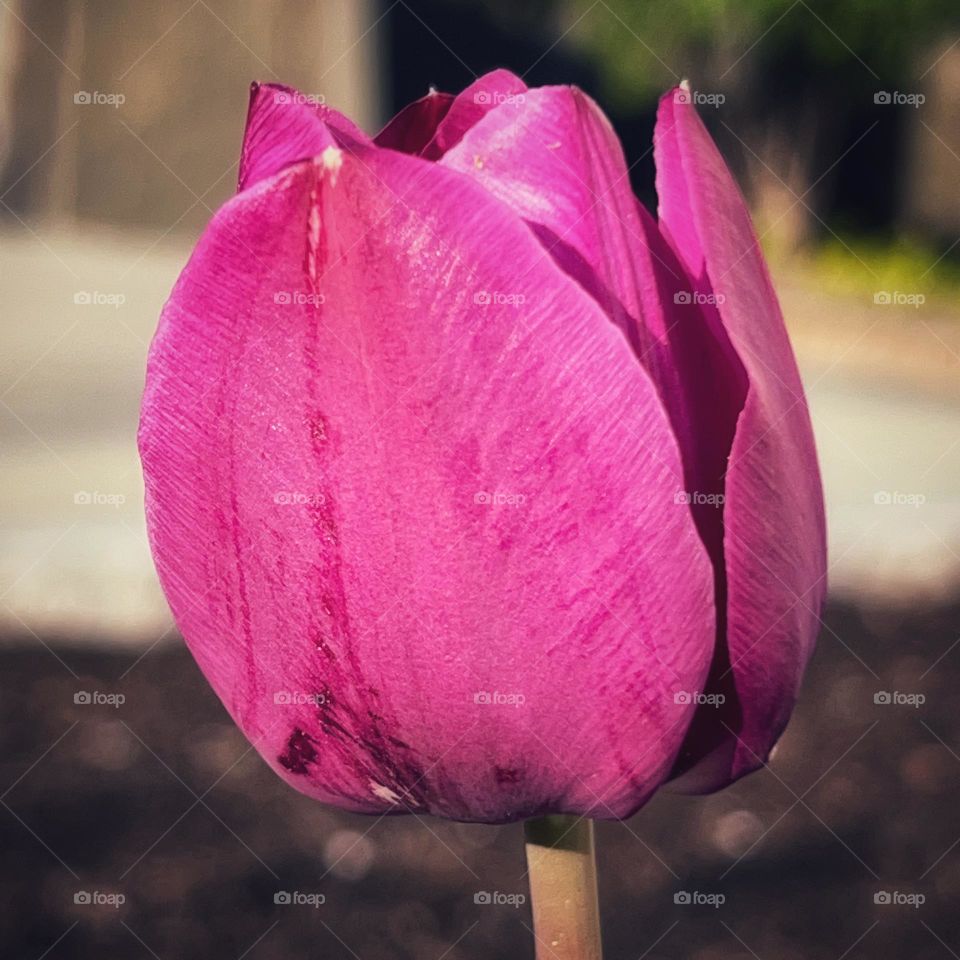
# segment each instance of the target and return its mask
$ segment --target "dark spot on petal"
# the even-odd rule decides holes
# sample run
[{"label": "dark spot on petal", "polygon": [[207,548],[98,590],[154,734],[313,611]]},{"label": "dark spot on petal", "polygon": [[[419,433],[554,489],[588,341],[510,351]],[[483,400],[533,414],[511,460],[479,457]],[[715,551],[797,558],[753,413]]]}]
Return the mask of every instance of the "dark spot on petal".
[{"label": "dark spot on petal", "polygon": [[334,546],[338,545],[338,532],[336,524],[331,515],[329,503],[329,495],[324,494],[324,502],[320,504],[311,504],[306,507],[307,512],[310,517],[314,529],[322,541],[329,545]]},{"label": "dark spot on petal", "polygon": [[311,440],[315,443],[321,443],[327,441],[327,425],[326,420],[323,414],[318,413],[307,419],[307,424]]},{"label": "dark spot on petal", "polygon": [[301,775],[308,773],[308,765],[317,761],[317,752],[312,738],[297,726],[292,732],[288,739],[285,751],[278,758],[278,762],[289,771]]},{"label": "dark spot on petal", "polygon": [[507,768],[495,766],[495,778],[498,785],[514,785],[523,781],[523,772],[515,768]]}]

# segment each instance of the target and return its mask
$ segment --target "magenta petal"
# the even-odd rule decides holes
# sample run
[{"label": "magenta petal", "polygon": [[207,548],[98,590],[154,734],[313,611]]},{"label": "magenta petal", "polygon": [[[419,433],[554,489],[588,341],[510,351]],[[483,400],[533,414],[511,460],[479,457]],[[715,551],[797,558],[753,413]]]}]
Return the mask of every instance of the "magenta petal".
[{"label": "magenta petal", "polygon": [[379,146],[413,154],[420,154],[433,138],[439,124],[447,114],[455,99],[452,95],[431,90],[427,95],[408,105],[395,116],[373,140]]},{"label": "magenta petal", "polygon": [[743,198],[694,109],[680,91],[672,91],[661,101],[654,138],[661,223],[691,275],[717,300],[719,315],[748,375],[749,388],[734,440],[726,478],[724,518],[727,591],[727,648],[740,711],[737,727],[727,732],[731,747],[720,767],[707,756],[697,789],[715,787],[761,765],[787,722],[816,636],[825,588],[825,532],[821,484],[806,401],[778,304]]},{"label": "magenta petal", "polygon": [[[620,144],[601,110],[580,91],[564,87],[532,90],[522,100],[492,113],[474,126],[440,162],[472,177],[526,220],[556,262],[588,291],[625,336],[656,385],[681,449],[684,470],[675,477],[675,501],[665,508],[691,512],[714,565],[718,636],[712,669],[718,677],[729,667],[723,633],[726,591],[723,546],[723,508],[724,474],[746,389],[745,373],[708,298],[704,298],[651,217],[633,196]],[[697,711],[682,760],[685,765],[713,750],[725,735],[722,721],[736,722],[738,706],[732,682],[719,685],[730,703],[719,724],[717,709]]]},{"label": "magenta petal", "polygon": [[481,76],[456,96],[448,111],[438,126],[436,132],[422,154],[429,159],[437,159],[458,143],[470,128],[489,113],[504,105],[515,103],[523,97],[527,88],[523,81],[508,70],[498,69]]},{"label": "magenta petal", "polygon": [[140,434],[152,549],[176,619],[201,666],[234,718],[274,769],[296,787],[322,800],[363,812],[425,811],[466,820],[507,821],[549,810],[626,817],[667,777],[692,711],[679,692],[698,689],[709,667],[714,631],[711,567],[688,512],[672,508],[680,455],[655,389],[620,334],[592,301],[555,266],[523,223],[464,176],[393,151],[359,148],[296,166],[240,195],[217,214],[171,296],[152,347]]},{"label": "magenta petal", "polygon": [[367,143],[369,139],[363,131],[347,118],[309,95],[282,85],[252,83],[239,170],[238,189],[246,189],[295,162],[319,155],[327,147],[353,142]]},{"label": "magenta petal", "polygon": [[[475,179],[527,221],[555,261],[587,290],[621,330],[657,386],[681,448],[685,470],[675,478],[677,492],[722,493],[724,471],[745,390],[744,372],[717,318],[697,304],[691,279],[648,212],[634,198],[620,144],[607,118],[591,99],[574,87],[549,87],[532,90],[479,121],[440,162]],[[722,567],[722,513],[712,505],[692,506],[705,542]]]}]

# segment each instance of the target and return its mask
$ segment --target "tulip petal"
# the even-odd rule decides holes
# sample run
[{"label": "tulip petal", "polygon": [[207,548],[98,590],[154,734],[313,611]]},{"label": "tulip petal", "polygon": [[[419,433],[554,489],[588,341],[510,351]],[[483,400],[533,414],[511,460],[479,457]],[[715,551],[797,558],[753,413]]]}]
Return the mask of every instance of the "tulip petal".
[{"label": "tulip petal", "polygon": [[452,95],[431,90],[427,95],[408,105],[395,116],[373,140],[379,146],[413,154],[420,154],[433,138],[439,124],[447,114],[455,99]]},{"label": "tulip petal", "polygon": [[587,290],[621,330],[657,386],[680,446],[685,469],[675,480],[679,500],[702,499],[689,505],[722,580],[722,511],[716,503],[745,389],[744,372],[716,316],[697,303],[692,281],[648,212],[634,198],[619,140],[602,111],[580,90],[569,87],[544,87],[506,103],[482,119],[439,162],[472,177],[529,223],[555,261]]},{"label": "tulip petal", "polygon": [[339,146],[349,142],[368,143],[369,139],[364,132],[346,117],[315,99],[283,85],[252,83],[247,120],[240,160],[238,189],[243,190],[275,174],[290,164],[319,155],[327,146]]},{"label": "tulip petal", "polygon": [[422,154],[429,159],[437,159],[459,142],[467,131],[486,115],[506,103],[515,102],[527,89],[523,81],[508,70],[498,69],[481,76],[457,95]]},{"label": "tulip petal", "polygon": [[708,291],[718,303],[718,314],[747,371],[749,388],[735,436],[725,483],[724,544],[727,585],[727,651],[730,664],[724,682],[734,681],[739,717],[726,715],[728,745],[711,757],[709,744],[688,743],[687,765],[699,758],[704,768],[689,782],[694,789],[711,789],[762,765],[786,724],[814,643],[825,589],[826,555],[822,492],[807,404],[780,310],[742,195],[683,89],[672,91],[661,100],[654,137],[661,225],[701,291]]},{"label": "tulip petal", "polygon": [[151,541],[164,587],[184,637],[229,711],[274,769],[294,786],[318,798],[361,813],[423,811],[460,819],[501,822],[550,811],[620,818],[633,812],[669,772],[693,710],[678,693],[699,688],[710,664],[714,628],[711,566],[688,512],[671,508],[680,455],[655,389],[620,333],[586,294],[545,256],[533,234],[504,206],[460,174],[394,151],[354,146],[295,166],[239,195],[216,215],[173,292],[151,350],[140,435]]},{"label": "tulip petal", "polygon": [[[656,385],[681,449],[684,472],[676,477],[676,509],[691,511],[714,566],[717,632],[712,674],[723,677],[729,666],[725,643],[726,577],[723,550],[723,506],[724,474],[746,390],[745,372],[726,335],[712,300],[699,290],[647,211],[635,200],[619,140],[599,108],[579,90],[561,87],[532,90],[520,101],[504,105],[476,124],[440,162],[474,178],[526,220],[555,261],[590,294],[623,333]],[[710,753],[728,740],[715,708],[698,710],[688,737],[702,753]],[[730,703],[724,719],[735,726],[739,706],[731,679],[708,692],[722,694]]]}]

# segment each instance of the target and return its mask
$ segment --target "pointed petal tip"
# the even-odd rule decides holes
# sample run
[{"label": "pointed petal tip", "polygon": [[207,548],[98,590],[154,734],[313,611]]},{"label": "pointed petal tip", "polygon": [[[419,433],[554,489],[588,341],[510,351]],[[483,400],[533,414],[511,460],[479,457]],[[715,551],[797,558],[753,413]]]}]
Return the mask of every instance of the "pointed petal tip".
[{"label": "pointed petal tip", "polygon": [[659,102],[660,108],[671,108],[677,106],[692,108],[694,103],[691,84],[688,78],[684,78],[679,83],[665,91],[660,97]]},{"label": "pointed petal tip", "polygon": [[331,145],[326,147],[320,155],[321,164],[325,171],[329,172],[335,176],[342,166],[343,162],[343,151],[339,148]]},{"label": "pointed petal tip", "polygon": [[299,161],[321,156],[329,149],[370,142],[365,133],[348,118],[326,105],[322,97],[303,93],[282,84],[254,82],[250,86],[250,99],[241,155],[238,188],[243,191]]}]

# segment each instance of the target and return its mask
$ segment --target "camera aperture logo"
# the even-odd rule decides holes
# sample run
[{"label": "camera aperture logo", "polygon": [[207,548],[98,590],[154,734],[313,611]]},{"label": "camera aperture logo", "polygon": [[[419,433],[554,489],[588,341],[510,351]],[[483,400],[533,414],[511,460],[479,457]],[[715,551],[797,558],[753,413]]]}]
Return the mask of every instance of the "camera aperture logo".
[{"label": "camera aperture logo", "polygon": [[485,706],[507,706],[518,708],[524,705],[526,701],[525,695],[521,693],[502,693],[498,691],[479,691],[474,693],[473,698],[474,704]]},{"label": "camera aperture logo", "polygon": [[709,93],[690,89],[686,84],[682,84],[680,88],[675,91],[675,102],[678,104],[688,104],[718,108],[725,103],[726,98],[724,94],[720,93]]},{"label": "camera aperture logo", "polygon": [[522,493],[499,491],[477,491],[474,495],[474,503],[478,505],[489,506],[521,506],[526,503],[527,499],[526,495]]},{"label": "camera aperture logo", "polygon": [[483,306],[506,306],[521,307],[526,301],[526,296],[521,293],[512,293],[496,291],[490,291],[482,290],[474,294],[473,301],[476,305]]},{"label": "camera aperture logo", "polygon": [[911,493],[899,491],[878,491],[874,493],[873,501],[875,505],[882,506],[908,506],[916,509],[926,503],[926,496],[921,493]]},{"label": "camera aperture logo", "polygon": [[307,506],[314,507],[323,506],[326,502],[326,496],[322,493],[310,493],[291,491],[276,491],[273,496],[273,503],[279,506]]},{"label": "camera aperture logo", "polygon": [[319,306],[325,304],[325,296],[321,293],[298,291],[276,291],[273,296],[273,302],[278,305],[287,306],[301,306],[305,305],[314,306]]},{"label": "camera aperture logo", "polygon": [[326,902],[325,894],[296,891],[278,891],[274,893],[273,899],[274,905],[307,906],[317,908]]},{"label": "camera aperture logo", "polygon": [[76,691],[73,696],[73,701],[75,705],[91,706],[109,706],[116,709],[124,705],[126,700],[125,695],[120,693],[109,693],[98,691]]},{"label": "camera aperture logo", "polygon": [[510,906],[516,909],[526,903],[526,895],[517,893],[506,893],[498,891],[478,891],[474,893],[473,902],[479,905]]},{"label": "camera aperture logo", "polygon": [[324,106],[326,103],[325,95],[314,93],[303,93],[292,89],[290,90],[275,91],[273,98],[276,104],[290,104],[320,106]]},{"label": "camera aperture logo", "polygon": [[80,290],[73,293],[73,301],[75,305],[84,306],[108,306],[118,309],[127,302],[125,294],[118,292],[106,292],[95,290]]},{"label": "camera aperture logo", "polygon": [[676,691],[674,694],[674,703],[680,705],[700,705],[718,707],[724,704],[726,699],[725,695],[721,693],[706,693],[695,691]]},{"label": "camera aperture logo", "polygon": [[293,706],[303,705],[322,706],[328,703],[327,695],[322,693],[315,693],[300,691],[278,691],[274,693],[274,705]]},{"label": "camera aperture logo", "polygon": [[500,91],[495,91],[479,90],[474,93],[473,98],[473,102],[478,105],[501,105],[506,104],[521,105],[525,102],[526,96],[522,93],[507,93]]},{"label": "camera aperture logo", "polygon": [[926,895],[919,893],[908,893],[897,891],[878,891],[874,893],[873,901],[875,905],[909,906],[917,909],[924,904],[926,900]]},{"label": "camera aperture logo", "polygon": [[73,501],[75,505],[84,506],[111,506],[117,508],[126,502],[126,495],[115,493],[104,493],[97,491],[75,491]]},{"label": "camera aperture logo", "polygon": [[681,490],[674,493],[674,503],[680,505],[706,506],[723,507],[725,500],[725,495],[721,493],[709,493],[698,491],[687,491]]},{"label": "camera aperture logo", "polygon": [[916,109],[925,103],[926,98],[924,94],[918,93],[911,94],[898,91],[878,91],[874,93],[874,103],[877,105],[902,105],[911,106]]},{"label": "camera aperture logo", "polygon": [[726,299],[725,295],[721,293],[706,293],[699,291],[678,291],[674,293],[673,302],[677,305],[723,305]]},{"label": "camera aperture logo", "polygon": [[73,96],[73,101],[75,105],[92,106],[110,106],[116,109],[123,105],[126,101],[126,97],[123,93],[115,92],[87,91],[76,91]]},{"label": "camera aperture logo", "polygon": [[673,904],[680,905],[709,906],[716,909],[723,905],[726,901],[726,896],[721,893],[710,893],[698,891],[676,891],[673,896]]},{"label": "camera aperture logo", "polygon": [[925,704],[926,700],[925,694],[921,693],[909,693],[898,691],[876,691],[873,698],[874,704],[879,705],[907,706],[917,709]]},{"label": "camera aperture logo", "polygon": [[76,891],[73,896],[73,901],[75,905],[87,906],[107,906],[117,909],[126,902],[126,898],[124,894],[120,893],[110,893],[99,891]]},{"label": "camera aperture logo", "polygon": [[896,291],[876,291],[873,296],[874,305],[901,306],[911,306],[917,309],[925,303],[927,297],[922,293],[912,293],[894,290]]}]

